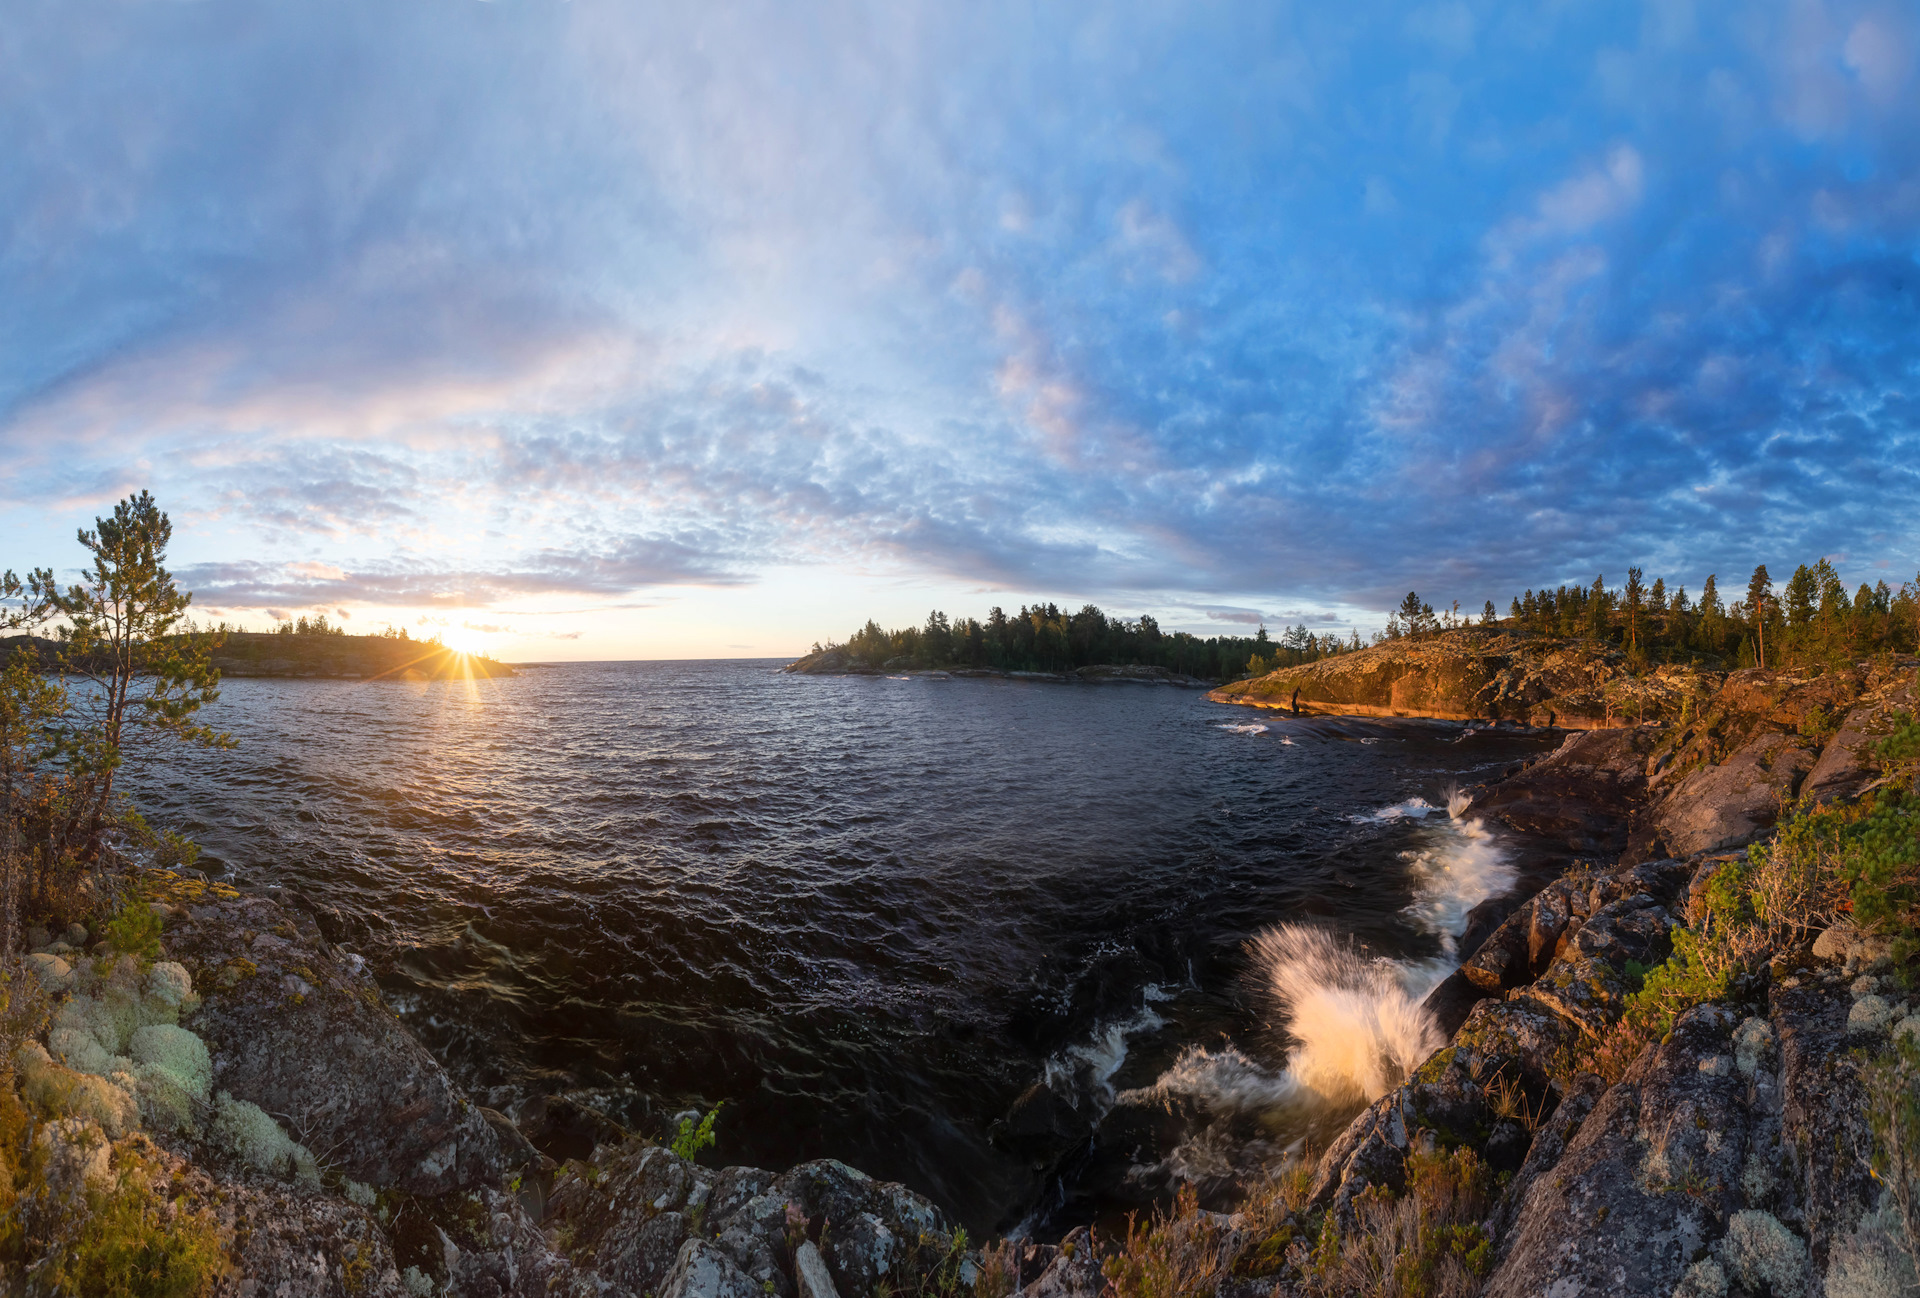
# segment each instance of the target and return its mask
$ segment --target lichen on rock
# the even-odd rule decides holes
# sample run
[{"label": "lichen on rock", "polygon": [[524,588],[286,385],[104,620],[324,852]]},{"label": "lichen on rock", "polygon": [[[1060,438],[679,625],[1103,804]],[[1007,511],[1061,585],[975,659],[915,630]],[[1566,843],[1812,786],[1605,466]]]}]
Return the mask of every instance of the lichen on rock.
[{"label": "lichen on rock", "polygon": [[210,1133],[218,1144],[253,1168],[294,1181],[310,1189],[319,1188],[319,1172],[312,1154],[303,1146],[291,1139],[273,1118],[251,1102],[235,1099],[224,1091],[216,1095]]}]

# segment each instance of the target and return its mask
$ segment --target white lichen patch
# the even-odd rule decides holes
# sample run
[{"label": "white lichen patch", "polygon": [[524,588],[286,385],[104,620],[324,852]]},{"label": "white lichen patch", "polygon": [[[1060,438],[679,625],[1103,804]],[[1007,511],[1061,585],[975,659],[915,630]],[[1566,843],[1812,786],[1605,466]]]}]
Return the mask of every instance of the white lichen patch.
[{"label": "white lichen patch", "polygon": [[1734,1033],[1735,1065],[1742,1076],[1752,1077],[1766,1056],[1772,1044],[1771,1027],[1767,1020],[1757,1017],[1748,1017]]},{"label": "white lichen patch", "polygon": [[1861,997],[1854,1002],[1847,1019],[1847,1030],[1850,1035],[1877,1032],[1886,1027],[1893,1014],[1893,1007],[1882,997],[1870,994]]},{"label": "white lichen patch", "polygon": [[70,1201],[77,1201],[82,1197],[87,1186],[104,1184],[110,1175],[111,1142],[101,1127],[82,1119],[68,1117],[43,1125],[35,1139],[45,1157],[45,1179],[55,1194]]},{"label": "white lichen patch", "polygon": [[1897,1208],[1885,1199],[1879,1211],[1865,1215],[1851,1233],[1834,1240],[1824,1284],[1826,1298],[1904,1298],[1920,1286],[1911,1261],[1902,1246],[1902,1226]]},{"label": "white lichen patch", "polygon": [[1672,1298],[1725,1298],[1728,1287],[1727,1277],[1718,1262],[1710,1258],[1694,1263],[1686,1272],[1672,1294]]},{"label": "white lichen patch", "polygon": [[22,1095],[34,1105],[49,1113],[74,1117],[99,1125],[113,1140],[139,1128],[139,1110],[130,1091],[102,1077],[81,1073],[58,1063],[38,1042],[28,1042],[15,1053],[14,1064]]},{"label": "white lichen patch", "polygon": [[1771,1214],[1751,1208],[1732,1214],[1726,1235],[1714,1249],[1730,1283],[1736,1283],[1750,1290],[1780,1293],[1800,1293],[1804,1287],[1809,1266],[1808,1247]]},{"label": "white lichen patch", "polygon": [[319,1187],[318,1168],[310,1152],[287,1135],[273,1118],[251,1102],[236,1100],[225,1091],[216,1096],[210,1133],[214,1140],[243,1162],[259,1170],[293,1180],[310,1189]]}]

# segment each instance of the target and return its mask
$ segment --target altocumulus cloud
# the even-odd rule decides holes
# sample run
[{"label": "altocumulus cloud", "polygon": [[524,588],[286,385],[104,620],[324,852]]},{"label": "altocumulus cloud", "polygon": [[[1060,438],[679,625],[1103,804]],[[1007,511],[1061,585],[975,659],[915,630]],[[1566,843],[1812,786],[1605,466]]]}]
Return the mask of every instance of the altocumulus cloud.
[{"label": "altocumulus cloud", "polygon": [[209,605],[477,607],[542,594],[611,602],[645,587],[742,584],[771,564],[895,570],[1109,598],[1150,590],[1219,622],[1329,602],[1384,606],[1413,585],[1472,596],[1639,563],[1733,570],[1825,552],[1914,566],[1920,135],[1910,128],[1920,34],[1899,6],[1807,3],[1728,6],[1227,6],[1198,13],[1122,4],[1080,14],[1015,7],[519,4],[129,6],[89,16],[31,0],[10,16],[0,180],[0,437],[8,512],[51,517],[150,482],[195,535],[244,538],[203,544],[188,575]]}]

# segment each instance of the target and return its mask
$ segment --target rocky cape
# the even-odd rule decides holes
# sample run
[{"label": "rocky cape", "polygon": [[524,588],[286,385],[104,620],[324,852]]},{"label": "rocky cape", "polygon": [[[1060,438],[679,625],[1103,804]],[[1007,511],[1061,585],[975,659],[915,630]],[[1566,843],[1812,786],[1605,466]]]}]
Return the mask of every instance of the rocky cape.
[{"label": "rocky cape", "polygon": [[1509,721],[1571,729],[1603,728],[1681,718],[1725,680],[1725,674],[1681,666],[1666,666],[1635,674],[1620,650],[1588,640],[1551,638],[1524,631],[1469,627],[1416,638],[1398,639],[1224,685],[1209,696],[1220,702],[1294,710],[1301,714]]}]

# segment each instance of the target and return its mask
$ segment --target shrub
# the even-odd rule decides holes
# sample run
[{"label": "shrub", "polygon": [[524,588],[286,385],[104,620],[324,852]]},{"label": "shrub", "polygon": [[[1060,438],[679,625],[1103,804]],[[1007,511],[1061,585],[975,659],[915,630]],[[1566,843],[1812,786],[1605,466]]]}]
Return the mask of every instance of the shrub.
[{"label": "shrub", "polygon": [[1481,1225],[1490,1200],[1490,1180],[1485,1166],[1470,1149],[1462,1147],[1448,1153],[1417,1150],[1407,1161],[1407,1190],[1397,1198],[1374,1186],[1354,1200],[1354,1226],[1343,1233],[1330,1215],[1312,1259],[1310,1285],[1317,1294],[1366,1295],[1370,1298],[1471,1298],[1491,1266],[1491,1242]]},{"label": "shrub", "polygon": [[112,950],[148,961],[157,959],[160,954],[160,938],[162,922],[149,903],[135,895],[126,902],[106,926],[107,940]]},{"label": "shrub", "polygon": [[681,1118],[670,1144],[671,1151],[677,1156],[690,1162],[694,1161],[699,1152],[714,1145],[717,1139],[713,1129],[720,1108],[725,1104],[723,1100],[696,1123],[695,1118],[690,1114]]},{"label": "shrub", "polygon": [[1220,1227],[1198,1208],[1197,1194],[1189,1184],[1180,1187],[1171,1210],[1142,1222],[1135,1215],[1129,1218],[1127,1234],[1119,1251],[1102,1264],[1113,1298],[1193,1298],[1213,1294],[1224,1278],[1221,1265]]}]

